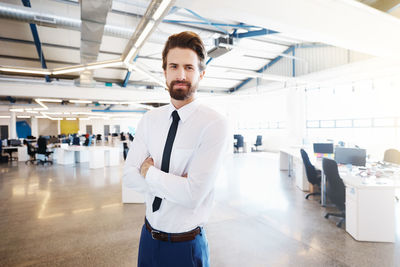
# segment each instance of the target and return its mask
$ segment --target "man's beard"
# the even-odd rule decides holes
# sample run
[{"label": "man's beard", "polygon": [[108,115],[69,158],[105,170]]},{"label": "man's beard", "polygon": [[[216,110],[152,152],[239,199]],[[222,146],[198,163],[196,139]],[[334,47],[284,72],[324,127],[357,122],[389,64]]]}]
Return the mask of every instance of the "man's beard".
[{"label": "man's beard", "polygon": [[[171,97],[176,100],[185,100],[189,98],[193,95],[197,88],[198,84],[193,85],[189,82],[185,81],[175,81],[177,80],[173,81],[168,85],[168,90]],[[176,85],[177,84],[182,84],[186,85],[187,88],[182,88],[174,89],[174,85]]]}]

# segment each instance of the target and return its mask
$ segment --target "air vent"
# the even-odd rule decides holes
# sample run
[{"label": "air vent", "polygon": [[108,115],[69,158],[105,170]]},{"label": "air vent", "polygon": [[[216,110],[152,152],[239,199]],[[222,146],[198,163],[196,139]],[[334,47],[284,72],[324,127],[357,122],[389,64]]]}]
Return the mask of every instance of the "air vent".
[{"label": "air vent", "polygon": [[211,49],[207,52],[209,57],[215,58],[220,56],[230,51],[233,44],[233,38],[229,37],[220,37],[216,39],[215,40],[215,47]]},{"label": "air vent", "polygon": [[35,21],[44,22],[42,23],[51,24],[56,24],[56,22],[55,18],[51,17],[43,16],[35,15],[34,18]]}]

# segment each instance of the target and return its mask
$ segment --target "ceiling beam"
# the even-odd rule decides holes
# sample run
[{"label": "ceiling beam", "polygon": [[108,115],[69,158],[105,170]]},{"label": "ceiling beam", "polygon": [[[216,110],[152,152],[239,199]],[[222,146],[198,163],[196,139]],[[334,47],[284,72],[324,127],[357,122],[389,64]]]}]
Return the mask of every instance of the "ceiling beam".
[{"label": "ceiling beam", "polygon": [[[44,56],[42,48],[41,43],[37,29],[36,24],[30,23],[30,27],[36,50],[38,54],[41,65],[43,69],[47,69],[46,61]],[[22,0],[23,5],[26,7],[32,8],[31,7],[31,5],[30,0]],[[51,81],[48,75],[45,75],[45,78],[46,82],[51,82]]]}]

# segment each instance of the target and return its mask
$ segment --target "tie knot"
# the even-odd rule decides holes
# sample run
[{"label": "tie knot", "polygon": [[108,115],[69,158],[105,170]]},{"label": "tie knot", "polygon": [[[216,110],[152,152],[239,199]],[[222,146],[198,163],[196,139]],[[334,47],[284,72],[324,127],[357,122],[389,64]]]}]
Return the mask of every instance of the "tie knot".
[{"label": "tie knot", "polygon": [[173,122],[177,122],[181,119],[180,118],[177,111],[176,110],[172,112]]}]

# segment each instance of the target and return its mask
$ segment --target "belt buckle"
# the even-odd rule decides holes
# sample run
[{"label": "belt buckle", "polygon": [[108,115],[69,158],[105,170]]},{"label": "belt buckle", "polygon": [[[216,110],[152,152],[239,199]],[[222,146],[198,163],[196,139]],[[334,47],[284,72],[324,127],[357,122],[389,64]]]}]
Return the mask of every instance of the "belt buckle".
[{"label": "belt buckle", "polygon": [[151,230],[151,235],[153,240],[159,240],[154,236],[161,233],[160,232],[155,230]]}]

